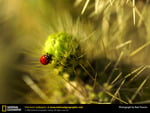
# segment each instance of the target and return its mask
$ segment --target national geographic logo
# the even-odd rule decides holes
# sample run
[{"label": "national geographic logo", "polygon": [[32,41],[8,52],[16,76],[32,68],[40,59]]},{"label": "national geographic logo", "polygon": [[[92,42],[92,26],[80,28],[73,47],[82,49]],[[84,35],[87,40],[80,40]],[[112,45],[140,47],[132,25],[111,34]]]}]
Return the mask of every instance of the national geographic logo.
[{"label": "national geographic logo", "polygon": [[9,105],[5,106],[7,105],[2,105],[2,110],[1,108],[2,112],[12,111],[16,111],[14,112],[18,111],[22,111],[22,110],[19,106],[15,105]]},{"label": "national geographic logo", "polygon": [[6,105],[2,105],[2,112],[6,112]]}]

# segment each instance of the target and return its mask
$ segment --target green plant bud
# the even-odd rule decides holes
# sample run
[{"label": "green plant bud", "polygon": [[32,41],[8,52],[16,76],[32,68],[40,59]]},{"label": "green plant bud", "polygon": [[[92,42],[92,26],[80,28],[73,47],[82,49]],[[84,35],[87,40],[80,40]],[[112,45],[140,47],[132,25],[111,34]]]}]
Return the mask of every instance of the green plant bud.
[{"label": "green plant bud", "polygon": [[66,58],[72,54],[72,55],[74,54],[76,50],[75,50],[76,48],[75,43],[76,43],[71,35],[68,34],[64,32],[60,32],[60,33],[51,34],[47,39],[45,43],[44,49],[44,53],[47,54],[49,54],[53,56],[53,59],[60,60],[60,58]]}]

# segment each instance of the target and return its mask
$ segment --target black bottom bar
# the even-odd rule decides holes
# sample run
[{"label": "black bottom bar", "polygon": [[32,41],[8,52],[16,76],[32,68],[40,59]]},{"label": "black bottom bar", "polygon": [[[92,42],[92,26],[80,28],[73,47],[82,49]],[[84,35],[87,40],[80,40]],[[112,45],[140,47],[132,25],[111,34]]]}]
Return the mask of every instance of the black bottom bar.
[{"label": "black bottom bar", "polygon": [[4,112],[75,112],[80,113],[78,112],[85,113],[93,113],[110,112],[112,113],[117,112],[121,112],[119,113],[126,112],[144,112],[150,112],[150,104],[130,104],[126,105],[122,104],[109,104],[111,105],[105,104],[1,104],[1,111]]}]

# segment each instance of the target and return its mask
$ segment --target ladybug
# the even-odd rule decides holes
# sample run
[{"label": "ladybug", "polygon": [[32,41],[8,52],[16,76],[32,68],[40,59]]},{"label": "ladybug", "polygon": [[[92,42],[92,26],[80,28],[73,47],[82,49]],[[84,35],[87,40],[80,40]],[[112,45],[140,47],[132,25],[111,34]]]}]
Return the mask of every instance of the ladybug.
[{"label": "ladybug", "polygon": [[46,65],[52,61],[52,55],[47,54],[40,57],[40,63],[44,65]]}]

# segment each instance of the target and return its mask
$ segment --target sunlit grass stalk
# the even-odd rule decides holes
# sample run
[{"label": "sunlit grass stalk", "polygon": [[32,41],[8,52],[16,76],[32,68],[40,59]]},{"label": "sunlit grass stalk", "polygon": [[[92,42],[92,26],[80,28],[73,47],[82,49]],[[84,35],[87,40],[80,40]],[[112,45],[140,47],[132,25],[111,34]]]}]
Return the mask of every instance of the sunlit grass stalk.
[{"label": "sunlit grass stalk", "polygon": [[39,88],[39,87],[30,77],[26,76],[25,75],[23,79],[26,84],[36,93],[39,97],[45,101],[48,101],[49,99],[49,97],[44,93],[45,92],[40,89],[42,88]]},{"label": "sunlit grass stalk", "polygon": [[131,52],[129,56],[131,56],[131,57],[135,55],[141,51],[141,50],[150,45],[150,42],[148,42],[138,48],[132,52]]},{"label": "sunlit grass stalk", "polygon": [[119,91],[124,84],[126,80],[124,79],[121,83],[120,85],[114,94],[114,97],[109,101],[111,101],[111,104],[114,100],[114,98],[115,96],[116,98],[119,93]]},{"label": "sunlit grass stalk", "polygon": [[149,77],[145,78],[144,80],[137,89],[133,95],[132,94],[131,101],[133,101],[136,97],[137,95],[143,87],[147,81]]},{"label": "sunlit grass stalk", "polygon": [[131,73],[128,74],[124,77],[125,79],[129,77],[135,73],[142,69],[143,66],[141,66],[139,67],[131,72]]},{"label": "sunlit grass stalk", "polygon": [[122,52],[121,52],[118,59],[117,60],[111,73],[107,81],[109,83],[113,74],[115,71],[117,67],[121,60],[121,58],[122,58],[124,53]]},{"label": "sunlit grass stalk", "polygon": [[87,7],[90,0],[86,0],[85,4],[81,12],[81,15],[84,13]]},{"label": "sunlit grass stalk", "polygon": [[113,98],[125,104],[129,104],[128,103],[120,98],[117,97],[113,94],[107,91],[104,92]]},{"label": "sunlit grass stalk", "polygon": [[130,82],[131,82],[137,77],[146,69],[147,69],[147,66],[145,66],[140,70],[138,71],[140,72],[136,72],[138,73],[134,75],[129,81]]}]

